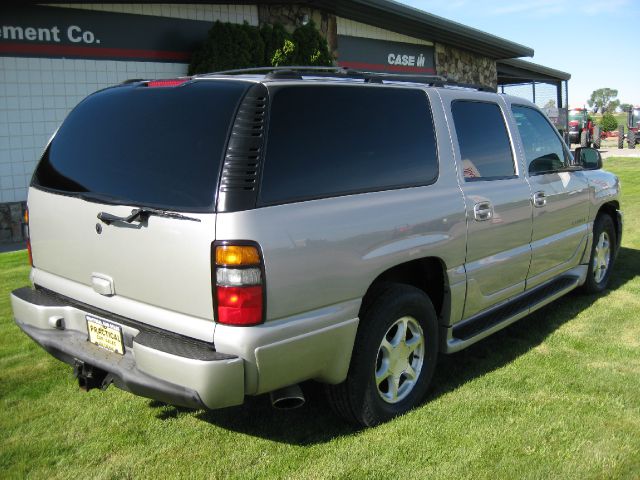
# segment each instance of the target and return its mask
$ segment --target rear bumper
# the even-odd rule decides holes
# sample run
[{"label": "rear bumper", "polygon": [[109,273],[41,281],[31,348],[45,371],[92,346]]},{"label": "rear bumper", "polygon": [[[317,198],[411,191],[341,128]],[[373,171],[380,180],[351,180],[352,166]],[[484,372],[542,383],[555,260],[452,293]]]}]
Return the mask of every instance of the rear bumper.
[{"label": "rear bumper", "polygon": [[26,287],[11,292],[11,301],[16,323],[23,331],[48,352],[60,360],[71,365],[81,362],[107,372],[112,383],[122,389],[138,395],[180,406],[218,408],[241,404],[244,399],[244,366],[241,358],[216,352],[207,344],[155,329],[145,329],[140,326],[123,324],[116,319],[122,326],[125,345],[125,354],[121,355],[107,351],[87,341],[86,312],[43,292]]}]

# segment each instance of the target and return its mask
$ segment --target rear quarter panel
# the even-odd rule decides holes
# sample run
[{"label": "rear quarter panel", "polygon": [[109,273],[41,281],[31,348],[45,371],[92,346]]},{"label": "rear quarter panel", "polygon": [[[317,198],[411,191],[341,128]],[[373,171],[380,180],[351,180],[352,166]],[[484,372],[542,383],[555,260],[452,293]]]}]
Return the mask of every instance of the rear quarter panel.
[{"label": "rear quarter panel", "polygon": [[465,258],[466,226],[464,203],[456,178],[456,169],[440,101],[429,92],[438,142],[439,177],[433,185],[344,196],[268,207],[242,212],[217,214],[216,240],[255,240],[262,246],[265,261],[267,300],[267,321],[272,321],[362,297],[377,276],[389,268],[401,263],[425,257],[439,257],[447,267],[449,283],[464,283],[464,271],[461,267]]}]

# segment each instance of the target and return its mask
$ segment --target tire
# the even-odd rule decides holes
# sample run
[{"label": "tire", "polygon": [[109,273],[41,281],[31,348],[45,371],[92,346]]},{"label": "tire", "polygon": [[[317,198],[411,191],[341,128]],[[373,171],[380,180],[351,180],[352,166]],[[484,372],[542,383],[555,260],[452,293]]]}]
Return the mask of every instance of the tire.
[{"label": "tire", "polygon": [[636,134],[633,130],[629,130],[627,134],[628,146],[629,149],[635,149],[636,139]]},{"label": "tire", "polygon": [[597,149],[600,149],[601,143],[601,136],[600,127],[598,126],[594,126],[593,129],[593,147]]},{"label": "tire", "polygon": [[612,218],[606,214],[600,214],[594,223],[594,229],[593,242],[589,262],[589,266],[586,281],[582,288],[585,293],[601,293],[606,287],[610,277],[615,257],[616,239],[616,233]]},{"label": "tire", "polygon": [[580,134],[580,146],[583,147],[588,147],[589,145],[588,132],[589,134],[588,130],[582,130]]},{"label": "tire", "polygon": [[620,125],[622,126],[618,126],[618,141],[617,139],[618,145],[618,149],[622,149],[623,148],[624,138],[624,126]]},{"label": "tire", "polygon": [[[429,297],[422,291],[412,286],[388,283],[363,309],[353,351],[351,362],[346,380],[342,384],[326,386],[327,398],[335,412],[348,421],[365,426],[376,425],[408,411],[416,406],[423,400],[434,372],[438,350],[438,327],[437,316]],[[414,340],[422,338],[421,342]]]}]

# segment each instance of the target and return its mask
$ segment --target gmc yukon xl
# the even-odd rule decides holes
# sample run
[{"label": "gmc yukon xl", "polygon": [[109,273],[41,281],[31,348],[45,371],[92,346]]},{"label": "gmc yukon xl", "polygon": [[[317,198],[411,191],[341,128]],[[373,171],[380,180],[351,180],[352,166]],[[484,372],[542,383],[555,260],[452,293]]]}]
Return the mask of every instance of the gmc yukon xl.
[{"label": "gmc yukon xl", "polygon": [[405,77],[335,69],[290,68],[213,74],[159,81],[132,81],[91,94],[72,111],[48,143],[27,193],[32,285],[11,293],[16,324],[49,353],[72,366],[82,388],[105,388],[111,384],[132,393],[183,406],[212,409],[241,404],[246,396],[271,392],[275,402],[292,405],[303,400],[297,384],[310,379],[326,384],[328,402],[347,420],[374,426],[417,405],[425,397],[439,354],[457,352],[578,287],[595,294],[606,287],[622,234],[618,178],[603,170],[598,150],[583,148],[572,153],[538,107],[520,98],[452,85],[437,77]]}]

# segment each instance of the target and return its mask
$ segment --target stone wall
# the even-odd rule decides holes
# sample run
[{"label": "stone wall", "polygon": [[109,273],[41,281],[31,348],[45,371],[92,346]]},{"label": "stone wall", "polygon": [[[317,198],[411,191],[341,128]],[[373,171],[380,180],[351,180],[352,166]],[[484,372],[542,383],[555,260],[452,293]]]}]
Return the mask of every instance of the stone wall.
[{"label": "stone wall", "polygon": [[302,25],[303,18],[307,18],[313,21],[323,37],[327,40],[329,50],[336,59],[337,49],[337,25],[336,16],[325,11],[319,10],[303,4],[286,4],[282,5],[262,4],[258,4],[258,17],[260,25],[267,24],[274,24],[278,23],[284,26],[286,30],[291,33],[298,27]]},{"label": "stone wall", "polygon": [[0,243],[5,243],[18,242],[23,240],[22,223],[24,212],[26,208],[26,202],[14,202],[12,203],[4,203],[0,204]]},{"label": "stone wall", "polygon": [[450,79],[463,83],[467,83],[485,86],[495,89],[497,86],[497,74],[496,61],[492,59],[442,44],[435,44],[435,57],[436,71],[438,75],[443,75]]}]

